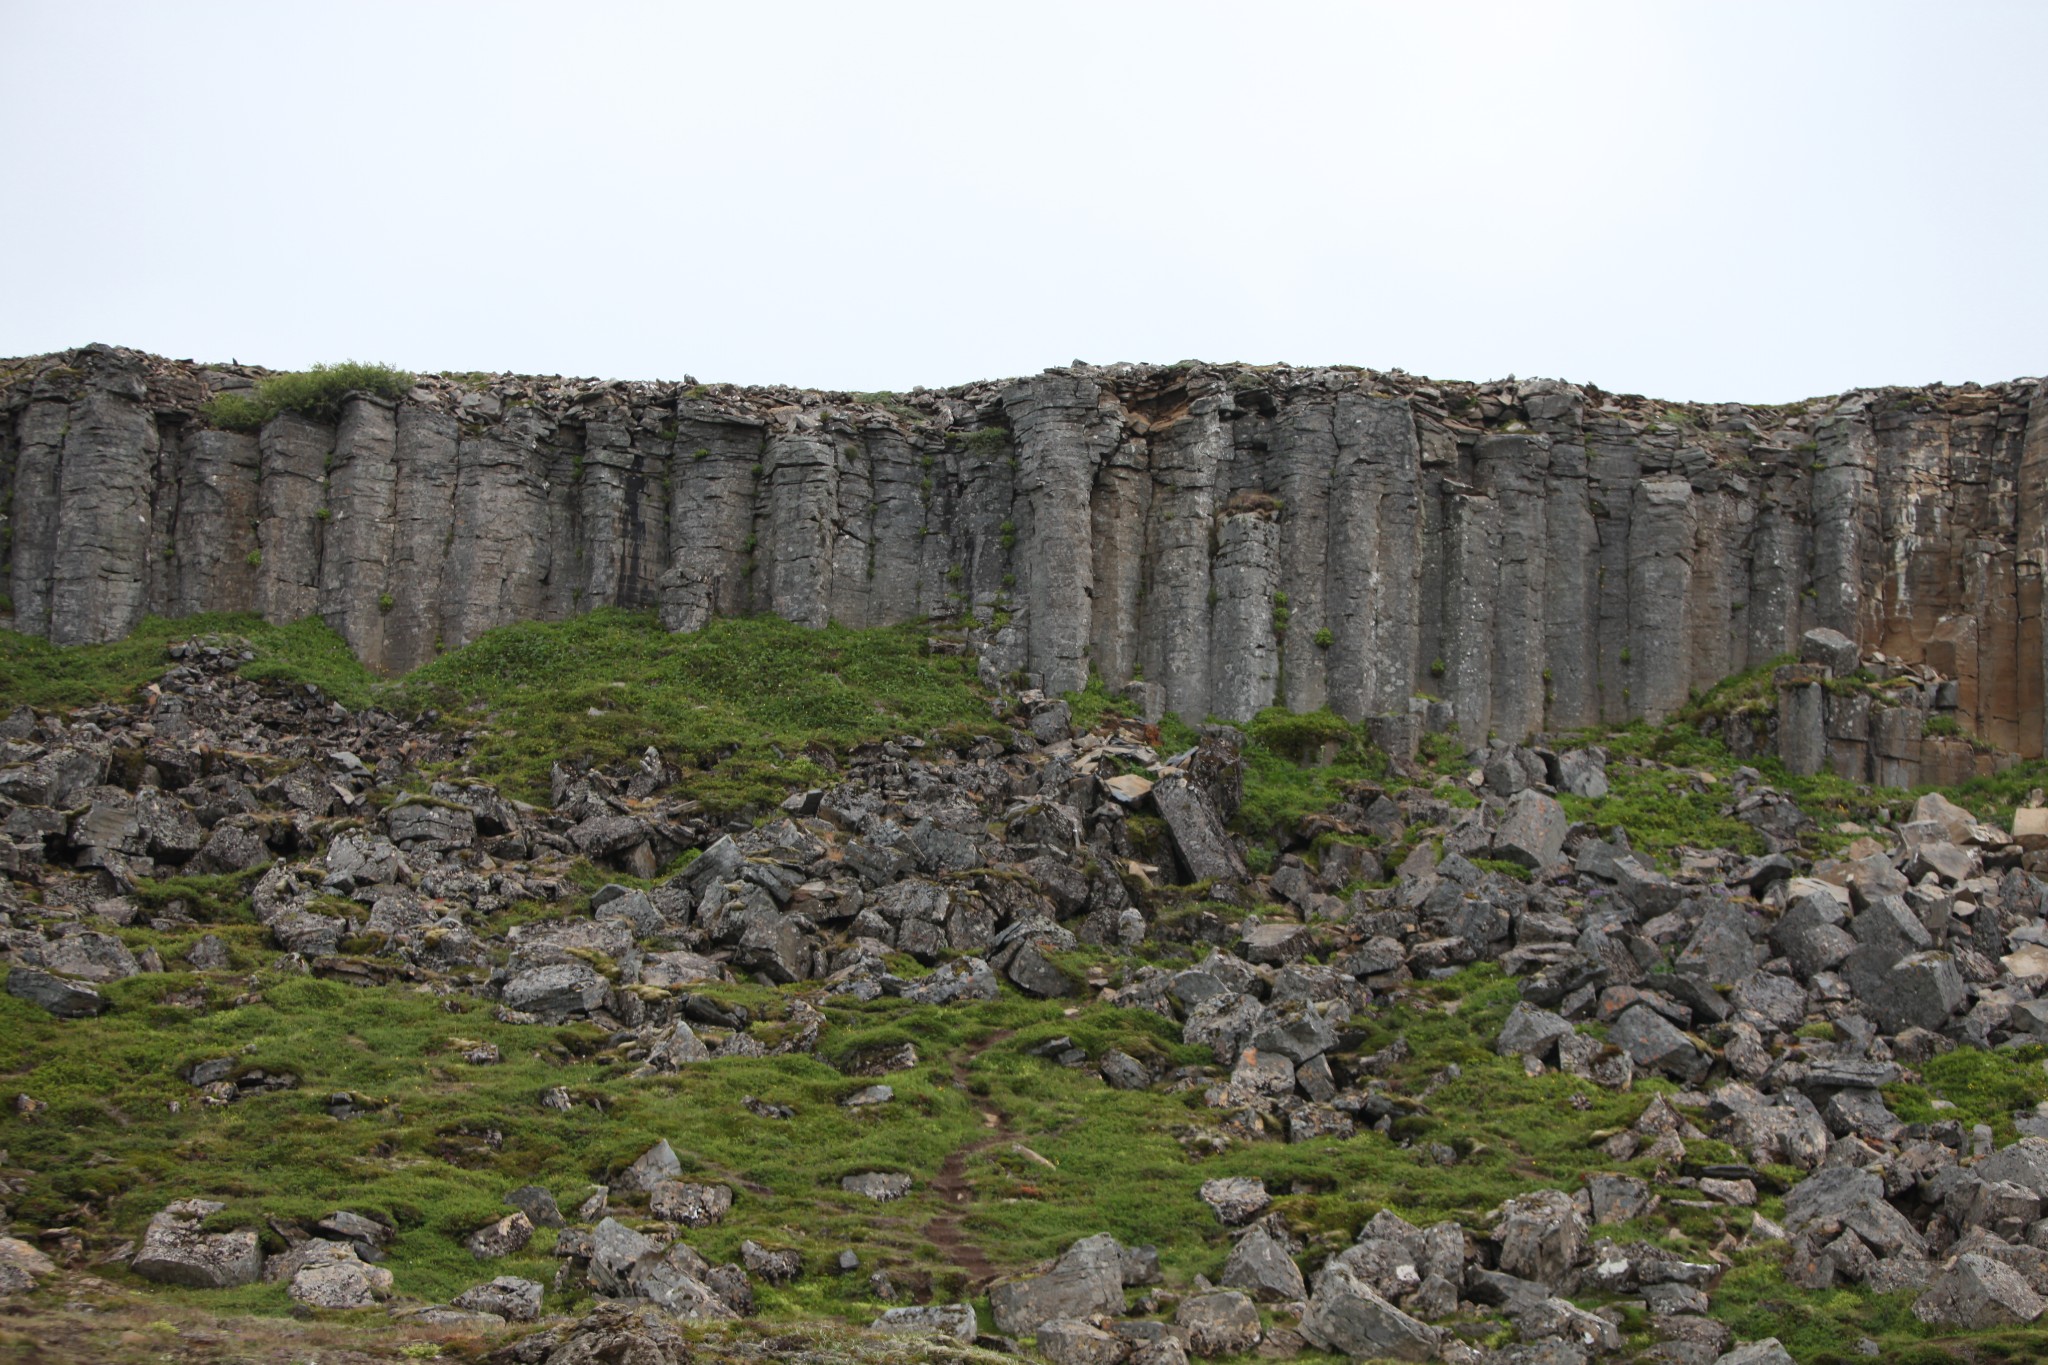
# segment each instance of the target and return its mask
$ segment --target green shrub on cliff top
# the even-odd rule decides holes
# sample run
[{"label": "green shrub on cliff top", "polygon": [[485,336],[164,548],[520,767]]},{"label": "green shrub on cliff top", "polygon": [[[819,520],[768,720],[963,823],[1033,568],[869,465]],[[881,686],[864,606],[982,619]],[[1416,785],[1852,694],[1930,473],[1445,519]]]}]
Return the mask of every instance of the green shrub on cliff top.
[{"label": "green shrub on cliff top", "polygon": [[213,398],[202,410],[202,415],[214,426],[225,430],[254,431],[281,412],[292,412],[321,422],[338,421],[343,401],[351,392],[367,393],[396,401],[414,386],[415,376],[382,364],[348,361],[335,364],[317,364],[307,371],[277,374],[260,381],[251,395],[228,393]]}]

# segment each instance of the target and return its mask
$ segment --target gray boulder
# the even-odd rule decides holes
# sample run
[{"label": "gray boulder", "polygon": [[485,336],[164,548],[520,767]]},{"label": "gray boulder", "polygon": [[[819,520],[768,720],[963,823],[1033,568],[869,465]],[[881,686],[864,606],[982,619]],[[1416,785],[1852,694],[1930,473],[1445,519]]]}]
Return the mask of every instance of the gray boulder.
[{"label": "gray boulder", "polygon": [[1222,1272],[1219,1282],[1226,1287],[1242,1290],[1263,1302],[1293,1302],[1305,1297],[1306,1285],[1300,1270],[1285,1248],[1275,1240],[1263,1225],[1256,1225],[1236,1241]]},{"label": "gray boulder", "polygon": [[1522,790],[1509,800],[1500,824],[1493,833],[1493,849],[1496,857],[1539,871],[1556,864],[1562,857],[1563,844],[1570,822],[1559,802],[1554,798],[1533,790]]},{"label": "gray boulder", "polygon": [[1121,1365],[1129,1351],[1129,1344],[1120,1338],[1078,1319],[1060,1318],[1041,1324],[1036,1336],[1037,1351],[1055,1365]]},{"label": "gray boulder", "polygon": [[1954,1258],[1913,1306],[1914,1315],[1925,1323],[1971,1330],[2031,1323],[2048,1309],[2048,1305],[2015,1270],[1985,1255],[1965,1253]]},{"label": "gray boulder", "polygon": [[1521,1000],[1513,1007],[1496,1042],[1496,1052],[1503,1056],[1531,1056],[1542,1058],[1554,1048],[1560,1038],[1573,1032],[1573,1024],[1554,1013]]},{"label": "gray boulder", "polygon": [[584,962],[573,962],[538,966],[515,974],[504,985],[502,999],[507,1008],[535,1015],[545,1022],[559,1023],[576,1014],[586,1014],[602,1006],[608,994],[608,984],[600,974]]},{"label": "gray boulder", "polygon": [[1421,1362],[1434,1358],[1440,1348],[1441,1334],[1388,1302],[1345,1264],[1333,1262],[1319,1276],[1300,1326],[1302,1336],[1320,1349],[1357,1358]]},{"label": "gray boulder", "polygon": [[1161,778],[1152,788],[1151,797],[1167,827],[1167,831],[1187,881],[1243,881],[1248,872],[1209,795],[1177,774]]},{"label": "gray boulder", "polygon": [[374,1307],[390,1295],[393,1285],[393,1273],[381,1267],[363,1262],[349,1243],[320,1243],[323,1254],[306,1259],[291,1277],[287,1292],[292,1299],[313,1308],[337,1311],[361,1310]]},{"label": "gray boulder", "polygon": [[478,1259],[494,1259],[513,1254],[523,1249],[532,1238],[533,1225],[524,1212],[517,1211],[473,1232],[464,1243],[471,1255]]},{"label": "gray boulder", "polygon": [[545,1288],[537,1282],[513,1276],[499,1276],[488,1282],[465,1291],[451,1300],[452,1306],[469,1311],[493,1314],[508,1321],[520,1322],[533,1321],[539,1317]]},{"label": "gray boulder", "polygon": [[109,1006],[107,999],[91,986],[59,977],[34,968],[10,967],[6,982],[7,993],[36,1006],[59,1018],[87,1018],[103,1013]]},{"label": "gray boulder", "polygon": [[939,1334],[966,1343],[972,1343],[978,1332],[977,1318],[971,1303],[956,1302],[952,1304],[908,1306],[888,1309],[871,1324],[872,1330],[889,1333]]},{"label": "gray boulder", "polygon": [[680,1161],[667,1139],[661,1139],[635,1159],[612,1185],[615,1190],[651,1193],[666,1183],[674,1181],[681,1173]]},{"label": "gray boulder", "polygon": [[997,1331],[1012,1336],[1034,1336],[1041,1325],[1059,1318],[1086,1318],[1093,1315],[1122,1313],[1124,1303],[1121,1263],[1116,1254],[1101,1255],[1091,1238],[1069,1249],[1048,1273],[1000,1282],[989,1291],[991,1313]]},{"label": "gray boulder", "polygon": [[709,1226],[720,1222],[733,1205],[733,1192],[729,1186],[666,1181],[654,1186],[650,1192],[649,1209],[653,1217],[691,1227]]},{"label": "gray boulder", "polygon": [[172,1203],[151,1219],[141,1246],[130,1266],[137,1275],[157,1282],[203,1288],[232,1288],[257,1282],[263,1271],[263,1258],[255,1230],[243,1229],[211,1235],[200,1230],[203,1220],[225,1207],[213,1201],[183,1200]]},{"label": "gray boulder", "polygon": [[1884,1183],[1878,1175],[1852,1165],[1829,1165],[1795,1185],[1784,1199],[1784,1227],[1788,1233],[1811,1232],[1815,1239],[1830,1240],[1846,1229],[1882,1256],[1904,1251],[1923,1257],[1928,1249],[1923,1238],[1908,1220],[1886,1200]]},{"label": "gray boulder", "polygon": [[1250,1298],[1234,1290],[1193,1296],[1183,1301],[1176,1310],[1174,1322],[1185,1334],[1187,1352],[1198,1357],[1244,1354],[1257,1345],[1261,1336],[1261,1321],[1258,1310]]},{"label": "gray boulder", "polygon": [[1809,630],[1801,637],[1799,649],[1800,662],[1816,664],[1828,668],[1834,677],[1842,678],[1854,673],[1860,665],[1860,652],[1856,643],[1841,632],[1826,627]]},{"label": "gray boulder", "polygon": [[1244,1177],[1229,1177],[1209,1180],[1200,1187],[1200,1199],[1211,1207],[1223,1224],[1228,1227],[1240,1226],[1254,1220],[1271,1206],[1272,1199],[1261,1179]]},{"label": "gray boulder", "polygon": [[1501,1272],[1545,1285],[1555,1293],[1569,1293],[1577,1281],[1576,1267],[1586,1254],[1588,1227],[1571,1197],[1558,1190],[1541,1190],[1509,1200],[1500,1208],[1493,1235],[1500,1247],[1498,1265]]},{"label": "gray boulder", "polygon": [[1666,1072],[1684,1081],[1694,1081],[1705,1075],[1712,1065],[1712,1059],[1658,1012],[1643,1004],[1636,1004],[1622,1013],[1609,1030],[1609,1042],[1625,1050],[1638,1068]]}]

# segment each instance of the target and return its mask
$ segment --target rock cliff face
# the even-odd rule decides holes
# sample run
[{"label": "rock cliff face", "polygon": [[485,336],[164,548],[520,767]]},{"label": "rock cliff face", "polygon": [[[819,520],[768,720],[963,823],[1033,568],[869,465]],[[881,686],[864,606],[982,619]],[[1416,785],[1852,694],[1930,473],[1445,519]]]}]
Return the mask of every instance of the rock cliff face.
[{"label": "rock cliff face", "polygon": [[262,370],[194,365],[98,346],[0,364],[0,484],[11,496],[6,562],[17,628],[65,643],[118,638],[145,614],[252,609],[282,620],[319,612],[376,668],[399,672],[500,624],[614,605],[657,609],[673,629],[693,629],[715,614],[771,611],[800,622],[863,625],[973,613],[992,661],[1070,690],[1094,668],[1115,686],[1142,676],[1168,710],[1243,720],[1270,703],[1358,716],[1407,715],[1418,692],[1447,700],[1470,738],[1663,715],[1717,679],[1789,652],[1815,626],[1954,680],[1958,721],[2001,751],[2042,752],[2041,569],[2048,552],[2048,395],[2036,381],[1852,393],[1775,408],[1662,404],[1546,380],[1462,385],[1346,368],[1075,366],[1005,383],[894,395],[492,376],[426,377],[404,402],[353,396],[335,426],[284,414],[253,435],[210,429],[200,410],[212,395],[250,387]]}]

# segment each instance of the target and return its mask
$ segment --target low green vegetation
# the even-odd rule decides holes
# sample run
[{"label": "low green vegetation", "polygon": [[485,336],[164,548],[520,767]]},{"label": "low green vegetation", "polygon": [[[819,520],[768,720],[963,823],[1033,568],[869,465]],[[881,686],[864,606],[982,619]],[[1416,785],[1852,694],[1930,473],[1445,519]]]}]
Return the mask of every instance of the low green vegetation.
[{"label": "low green vegetation", "polygon": [[524,799],[546,801],[551,763],[576,758],[602,763],[636,757],[650,745],[685,767],[685,792],[718,811],[772,805],[791,789],[825,781],[824,759],[858,744],[904,734],[934,734],[954,742],[1000,729],[977,686],[970,660],[929,653],[922,627],[811,630],[771,617],[717,620],[691,635],[666,632],[652,614],[606,609],[567,621],[501,627],[407,675],[394,697],[408,707],[438,706],[480,732],[465,767]]},{"label": "low green vegetation", "polygon": [[369,704],[376,679],[350,652],[346,642],[316,617],[287,625],[272,625],[253,614],[215,614],[174,619],[147,617],[125,639],[103,644],[59,648],[42,639],[0,630],[0,703],[50,709],[132,700],[139,689],[174,666],[165,651],[170,642],[212,636],[247,644],[257,657],[240,668],[244,678],[316,685],[324,694],[353,708]]},{"label": "low green vegetation", "polygon": [[832,756],[858,744],[909,733],[957,744],[1001,729],[963,658],[931,654],[921,628],[809,630],[775,618],[718,621],[688,636],[665,631],[652,614],[606,609],[564,622],[515,625],[494,631],[393,683],[378,682],[318,617],[275,627],[250,614],[147,620],[121,642],[63,648],[10,632],[0,632],[0,704],[57,708],[128,699],[170,667],[166,644],[197,636],[246,643],[257,658],[241,667],[245,677],[311,685],[352,709],[374,704],[409,713],[436,708],[475,739],[461,769],[526,800],[547,801],[550,764],[561,758],[607,763],[637,758],[650,745],[684,768],[683,789],[715,812],[772,807],[789,789],[824,781]]},{"label": "low green vegetation", "polygon": [[347,361],[334,364],[315,364],[309,371],[275,374],[260,381],[250,393],[227,393],[216,396],[202,410],[202,415],[213,427],[251,433],[280,413],[289,412],[331,424],[339,419],[343,401],[350,393],[361,392],[392,400],[400,399],[414,387],[415,376],[382,364]]}]

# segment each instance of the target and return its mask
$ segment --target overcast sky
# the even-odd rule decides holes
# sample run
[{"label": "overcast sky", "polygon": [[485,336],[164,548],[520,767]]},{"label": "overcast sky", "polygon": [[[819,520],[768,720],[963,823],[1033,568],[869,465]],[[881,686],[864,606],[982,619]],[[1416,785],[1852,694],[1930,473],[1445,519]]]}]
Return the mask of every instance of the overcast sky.
[{"label": "overcast sky", "polygon": [[1055,4],[530,4],[0,3],[7,42],[0,355],[100,342],[283,368],[354,357],[412,367],[901,389],[1031,372],[1075,359],[1351,363],[1461,379],[1546,375],[1674,399],[1782,401],[1864,384],[2004,379],[2048,370],[2048,3],[1743,3]]}]

